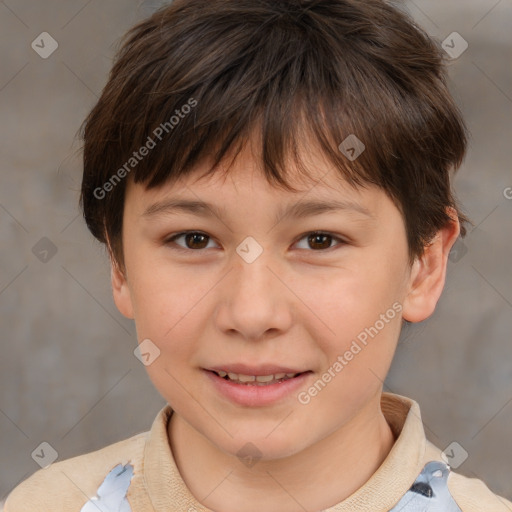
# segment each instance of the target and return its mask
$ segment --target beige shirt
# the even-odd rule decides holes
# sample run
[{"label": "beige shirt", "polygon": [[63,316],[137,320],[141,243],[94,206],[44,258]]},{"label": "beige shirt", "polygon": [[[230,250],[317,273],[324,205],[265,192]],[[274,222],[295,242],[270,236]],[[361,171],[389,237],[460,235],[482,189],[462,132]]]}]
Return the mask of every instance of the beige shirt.
[{"label": "beige shirt", "polygon": [[[212,512],[197,501],[187,488],[174,461],[167,435],[167,424],[173,412],[168,404],[159,412],[152,425],[151,430],[92,452],[54,463],[48,467],[37,471],[13,490],[6,500],[4,512],[77,512],[104,509],[86,502],[96,496],[105,478],[116,466],[129,464],[133,465],[133,477],[128,478],[127,491],[122,491],[123,506],[116,506],[112,512],[144,512]],[[448,475],[446,483],[449,491],[449,499],[455,502],[454,508],[426,508],[422,505],[402,506],[411,494],[409,490],[429,461],[442,461],[441,451],[426,439],[418,404],[409,398],[390,393],[383,393],[381,399],[382,411],[395,434],[396,442],[387,457],[378,469],[366,483],[345,500],[329,508],[324,512],[389,512],[402,500],[396,510],[407,512],[419,511],[457,510],[457,506],[463,512],[512,512],[512,503],[494,493],[480,480],[463,476],[451,471]],[[423,497],[413,493],[413,497]]]}]

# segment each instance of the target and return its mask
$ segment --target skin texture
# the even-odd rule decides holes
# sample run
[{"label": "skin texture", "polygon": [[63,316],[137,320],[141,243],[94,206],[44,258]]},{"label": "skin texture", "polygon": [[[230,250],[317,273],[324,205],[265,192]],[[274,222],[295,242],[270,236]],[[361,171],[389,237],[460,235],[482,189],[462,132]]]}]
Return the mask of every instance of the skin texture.
[{"label": "skin texture", "polygon": [[[112,284],[115,303],[122,314],[135,319],[138,341],[150,338],[162,353],[147,369],[151,381],[175,411],[168,426],[169,440],[181,475],[194,496],[209,509],[226,512],[321,510],[342,501],[367,481],[385,459],[395,440],[379,406],[382,385],[390,366],[404,318],[414,323],[431,316],[444,285],[448,254],[460,231],[454,212],[449,212],[455,220],[439,232],[424,254],[409,267],[405,226],[399,210],[381,189],[371,186],[356,190],[341,179],[321,155],[308,146],[307,159],[314,182],[290,181],[302,191],[296,194],[270,185],[256,166],[255,154],[246,147],[236,160],[227,177],[196,178],[207,168],[201,165],[184,180],[149,191],[130,180],[127,184],[123,229],[125,273],[112,264]],[[232,403],[214,389],[202,368],[237,362],[252,364],[274,363],[312,371],[303,389],[307,389],[343,354],[361,331],[373,325],[397,301],[403,308],[308,404],[300,404],[295,392],[276,403],[261,407],[247,407]],[[346,210],[297,219],[288,217],[276,224],[274,217],[281,206],[310,199],[346,199],[367,207],[372,216]],[[150,204],[169,197],[203,200],[224,208],[224,217],[199,217],[181,212],[147,219],[141,215]],[[249,265],[235,250],[247,236],[253,236],[264,252]],[[261,459],[250,468],[241,462],[236,453],[249,441],[261,452]],[[165,245],[170,236],[187,230],[202,232],[210,237],[196,241],[182,237]],[[308,233],[317,230],[342,238],[344,244],[333,238],[308,243]]]}]

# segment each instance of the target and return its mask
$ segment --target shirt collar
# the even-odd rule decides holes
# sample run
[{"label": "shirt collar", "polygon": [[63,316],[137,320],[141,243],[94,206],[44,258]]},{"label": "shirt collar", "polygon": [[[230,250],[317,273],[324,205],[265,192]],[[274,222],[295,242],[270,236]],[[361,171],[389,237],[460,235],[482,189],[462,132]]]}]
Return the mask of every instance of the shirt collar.
[{"label": "shirt collar", "polygon": [[[383,392],[381,398],[382,411],[395,436],[396,440],[390,452],[381,465],[365,484],[342,502],[329,508],[324,512],[366,512],[370,510],[377,512],[390,510],[408,490],[423,467],[426,447],[426,441],[419,406],[414,400],[392,393]],[[167,404],[159,412],[152,425],[144,451],[144,481],[155,512],[212,512],[197,501],[186,486],[178,470],[171,450],[167,432],[167,424],[174,410]]]}]

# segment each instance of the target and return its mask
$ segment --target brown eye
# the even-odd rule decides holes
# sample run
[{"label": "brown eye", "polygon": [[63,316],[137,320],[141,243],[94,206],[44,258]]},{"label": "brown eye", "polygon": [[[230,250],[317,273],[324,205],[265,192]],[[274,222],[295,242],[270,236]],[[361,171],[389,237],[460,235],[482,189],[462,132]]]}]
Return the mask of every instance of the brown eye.
[{"label": "brown eye", "polygon": [[[165,241],[165,245],[173,245],[176,250],[183,251],[193,251],[198,252],[207,248],[209,241],[211,241],[211,237],[205,233],[192,231],[178,233],[169,238]],[[306,246],[300,248],[315,252],[324,252],[333,248],[332,244],[334,240],[339,245],[345,245],[347,242],[340,238],[329,233],[323,232],[311,232],[303,235],[296,244],[306,239]],[[186,241],[183,243],[178,243],[175,241],[182,238]]]},{"label": "brown eye", "polygon": [[205,249],[207,245],[210,238],[209,236],[203,233],[190,231],[177,234],[168,239],[165,243],[167,244],[174,243],[176,239],[184,238],[185,242],[185,246],[177,244],[181,250],[186,250],[190,249],[195,250],[200,250]]},{"label": "brown eye", "polygon": [[206,239],[210,237],[201,233],[189,233],[185,235],[185,239],[188,247],[195,249],[203,249],[206,247],[205,242]]},{"label": "brown eye", "polygon": [[326,249],[330,247],[332,239],[331,235],[325,234],[311,234],[308,238],[308,242],[310,243],[312,248],[321,249]]},{"label": "brown eye", "polygon": [[339,243],[336,245],[342,245],[346,242],[340,238],[331,234],[322,232],[314,232],[306,234],[298,241],[306,240],[306,247],[299,247],[299,248],[312,250],[318,252],[325,251],[329,249],[333,248],[332,243],[333,241],[337,241]]}]

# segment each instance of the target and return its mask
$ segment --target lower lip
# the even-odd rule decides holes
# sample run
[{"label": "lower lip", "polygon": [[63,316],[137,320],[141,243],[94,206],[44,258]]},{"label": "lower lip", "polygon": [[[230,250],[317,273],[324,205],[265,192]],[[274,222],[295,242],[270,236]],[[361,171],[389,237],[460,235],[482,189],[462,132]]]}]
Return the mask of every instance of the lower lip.
[{"label": "lower lip", "polygon": [[287,379],[281,382],[277,382],[273,384],[268,384],[263,386],[247,384],[241,384],[222,378],[212,371],[205,370],[208,377],[212,382],[217,390],[223,395],[239,405],[254,407],[259,406],[264,406],[275,402],[291,394],[299,389],[312,372],[305,372],[293,378]]}]

